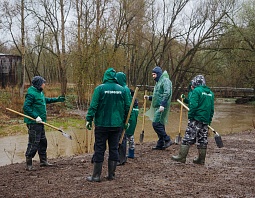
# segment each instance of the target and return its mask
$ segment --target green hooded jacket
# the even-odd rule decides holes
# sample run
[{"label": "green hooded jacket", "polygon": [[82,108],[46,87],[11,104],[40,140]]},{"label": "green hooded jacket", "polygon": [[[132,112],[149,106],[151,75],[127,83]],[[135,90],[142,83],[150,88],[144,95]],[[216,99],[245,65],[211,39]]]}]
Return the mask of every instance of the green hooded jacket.
[{"label": "green hooded jacket", "polygon": [[[145,115],[149,117],[153,122],[160,122],[161,124],[165,124],[168,122],[168,118],[170,110],[170,107],[172,95],[172,83],[169,78],[167,71],[164,71],[160,77],[154,88],[151,105],[150,109],[147,111]],[[160,105],[164,106],[165,108],[163,112],[159,112],[159,109]]]},{"label": "green hooded jacket", "polygon": [[112,68],[108,68],[104,74],[103,83],[95,88],[90,106],[87,113],[86,118],[87,121],[94,121],[95,126],[108,127],[123,127],[126,118],[129,110],[130,104],[128,96],[125,89],[117,83],[116,76],[116,71]]},{"label": "green hooded jacket", "polygon": [[[58,102],[58,98],[48,98],[44,96],[44,93],[33,86],[31,86],[30,88],[29,86],[27,93],[25,97],[25,101],[23,107],[24,114],[29,116],[35,119],[39,116],[40,116],[43,122],[46,122],[47,118],[46,104],[51,103]],[[36,122],[36,121],[26,118],[24,118],[24,122],[27,124],[35,124]]]},{"label": "green hooded jacket", "polygon": [[[129,128],[124,132],[128,135],[134,135],[135,130],[137,123],[137,118],[139,113],[138,104],[134,104],[131,113],[129,120],[129,122],[128,123],[130,124]],[[128,96],[130,104],[132,102],[132,98],[133,98],[131,94],[130,90],[126,84],[126,77],[125,73],[121,72],[118,72],[116,75],[117,80],[120,85],[126,89],[126,92]]]},{"label": "green hooded jacket", "polygon": [[125,73],[121,72],[117,72],[116,74],[116,78],[119,85],[120,85],[124,88],[125,88],[128,99],[129,99],[129,103],[131,103],[132,99],[131,92],[130,94],[130,89],[128,87],[126,83],[126,77]]},{"label": "green hooded jacket", "polygon": [[214,95],[210,88],[204,85],[205,86],[197,86],[197,87],[193,89],[192,93],[189,99],[189,107],[190,109],[188,113],[188,119],[191,119],[206,123],[206,124],[210,124],[212,120],[214,113]]}]

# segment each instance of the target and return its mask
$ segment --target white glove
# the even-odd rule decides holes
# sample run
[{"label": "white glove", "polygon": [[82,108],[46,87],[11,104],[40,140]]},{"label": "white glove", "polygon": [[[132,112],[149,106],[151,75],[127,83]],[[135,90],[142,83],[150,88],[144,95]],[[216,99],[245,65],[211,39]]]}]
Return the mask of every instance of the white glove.
[{"label": "white glove", "polygon": [[162,106],[159,107],[159,112],[163,112],[164,111],[164,107]]},{"label": "white glove", "polygon": [[36,119],[37,124],[38,123],[42,123],[42,119],[38,116]]},{"label": "white glove", "polygon": [[89,130],[93,129],[92,128],[92,121],[87,121],[86,124],[86,128]]},{"label": "white glove", "polygon": [[148,101],[149,97],[148,95],[144,95],[144,99],[147,99]]}]

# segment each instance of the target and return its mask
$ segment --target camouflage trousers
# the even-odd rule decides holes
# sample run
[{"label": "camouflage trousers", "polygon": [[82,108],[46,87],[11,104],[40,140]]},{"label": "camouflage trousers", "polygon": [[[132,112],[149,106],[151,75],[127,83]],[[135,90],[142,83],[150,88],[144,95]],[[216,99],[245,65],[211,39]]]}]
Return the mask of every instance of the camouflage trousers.
[{"label": "camouflage trousers", "polygon": [[127,135],[127,144],[129,149],[135,149],[135,147],[134,136],[132,135]]},{"label": "camouflage trousers", "polygon": [[196,144],[198,149],[203,148],[207,148],[208,140],[208,124],[195,120],[188,120],[188,125],[186,129],[184,137],[182,140],[182,144],[185,145],[191,145]]}]

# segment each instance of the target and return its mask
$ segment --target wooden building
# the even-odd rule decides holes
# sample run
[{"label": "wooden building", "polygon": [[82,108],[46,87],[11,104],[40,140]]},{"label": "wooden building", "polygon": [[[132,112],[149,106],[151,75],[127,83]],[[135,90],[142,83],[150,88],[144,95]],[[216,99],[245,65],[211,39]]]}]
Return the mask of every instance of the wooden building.
[{"label": "wooden building", "polygon": [[4,88],[7,86],[16,86],[17,84],[21,82],[22,74],[21,60],[21,56],[5,54],[0,53],[0,79],[1,87]]}]

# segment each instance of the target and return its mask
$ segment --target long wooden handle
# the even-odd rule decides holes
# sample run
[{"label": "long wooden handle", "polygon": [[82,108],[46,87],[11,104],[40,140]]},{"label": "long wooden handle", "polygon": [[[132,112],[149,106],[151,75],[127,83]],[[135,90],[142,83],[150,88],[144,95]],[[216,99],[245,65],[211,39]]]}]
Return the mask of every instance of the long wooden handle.
[{"label": "long wooden handle", "polygon": [[[16,111],[8,108],[5,108],[8,110],[12,112],[27,118],[35,121],[36,119],[33,118],[29,116]],[[42,122],[42,124],[43,124],[50,127],[55,129],[59,131],[63,131],[62,130],[45,122]]]},{"label": "long wooden handle", "polygon": [[[183,102],[178,99],[176,100],[185,108],[189,111],[189,107],[186,106]],[[208,124],[208,128],[212,130],[216,135],[220,135],[209,125]]]},{"label": "long wooden handle", "polygon": [[[142,124],[142,131],[144,131],[145,119],[146,107],[146,103],[147,99],[145,98],[144,99],[143,113]],[[147,90],[145,90],[145,95],[147,95]]]},{"label": "long wooden handle", "polygon": [[[179,135],[181,133],[181,129],[182,117],[183,105],[181,105],[180,115],[179,128]],[[181,102],[183,103],[183,98],[181,99],[182,101]]]},{"label": "long wooden handle", "polygon": [[[129,110],[125,123],[125,125],[127,125],[132,111],[135,100],[139,89],[140,88],[136,87],[132,100]],[[126,129],[123,129],[121,137],[119,143],[120,145],[122,143],[125,132]]]}]

